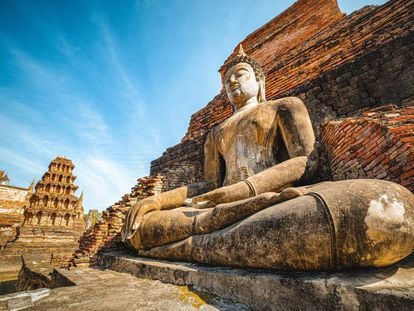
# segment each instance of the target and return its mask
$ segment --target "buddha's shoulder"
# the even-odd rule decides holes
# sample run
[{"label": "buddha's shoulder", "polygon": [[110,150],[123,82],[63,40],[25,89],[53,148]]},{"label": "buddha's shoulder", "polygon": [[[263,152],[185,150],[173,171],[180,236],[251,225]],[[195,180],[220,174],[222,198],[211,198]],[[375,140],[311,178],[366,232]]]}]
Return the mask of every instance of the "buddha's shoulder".
[{"label": "buddha's shoulder", "polygon": [[263,103],[262,102],[262,107],[266,109],[267,108],[271,108],[276,109],[282,106],[285,107],[295,107],[299,106],[303,107],[305,106],[303,102],[300,98],[296,97],[285,97],[274,100],[270,100]]}]

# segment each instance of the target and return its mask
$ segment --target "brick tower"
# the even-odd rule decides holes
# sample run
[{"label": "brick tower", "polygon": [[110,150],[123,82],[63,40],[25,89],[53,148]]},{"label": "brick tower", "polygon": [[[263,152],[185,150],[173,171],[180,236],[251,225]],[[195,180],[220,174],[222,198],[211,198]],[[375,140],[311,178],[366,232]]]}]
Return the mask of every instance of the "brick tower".
[{"label": "brick tower", "polygon": [[74,166],[71,160],[62,157],[58,157],[49,164],[48,170],[42,177],[35,187],[35,192],[30,200],[29,208],[25,212],[25,220],[23,226],[28,225],[50,226],[59,227],[66,227],[73,228],[80,235],[84,229],[83,214],[83,192],[79,198],[74,194],[78,187],[74,183],[76,176],[72,174]]},{"label": "brick tower", "polygon": [[55,266],[66,266],[69,262],[74,252],[78,247],[79,239],[82,234],[85,227],[83,217],[83,193],[78,197],[74,194],[78,187],[74,183],[76,177],[73,173],[74,165],[71,160],[57,156],[49,165],[48,169],[35,186],[35,191],[32,195],[29,201],[29,205],[24,212],[24,221],[20,228],[18,238],[13,244],[13,248],[16,253],[23,255],[24,259],[26,263],[32,262],[48,264]]}]

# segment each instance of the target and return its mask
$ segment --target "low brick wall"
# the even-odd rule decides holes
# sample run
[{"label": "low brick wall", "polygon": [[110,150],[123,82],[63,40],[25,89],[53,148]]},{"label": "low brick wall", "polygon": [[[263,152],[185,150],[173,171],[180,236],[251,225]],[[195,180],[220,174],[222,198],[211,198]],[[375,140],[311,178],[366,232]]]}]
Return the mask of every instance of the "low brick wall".
[{"label": "low brick wall", "polygon": [[362,117],[348,118],[327,123],[322,130],[323,144],[327,154],[329,166],[334,180],[357,178],[372,178],[389,180],[401,184],[414,192],[414,106],[402,108],[398,108],[391,106],[387,106],[375,111],[367,111]]}]

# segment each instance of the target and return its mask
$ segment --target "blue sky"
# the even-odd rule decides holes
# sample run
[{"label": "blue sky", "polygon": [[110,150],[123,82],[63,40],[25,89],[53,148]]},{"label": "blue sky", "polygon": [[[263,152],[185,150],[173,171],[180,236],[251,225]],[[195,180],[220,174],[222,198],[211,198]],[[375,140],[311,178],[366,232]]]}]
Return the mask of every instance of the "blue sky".
[{"label": "blue sky", "polygon": [[[150,161],[160,156],[165,149],[178,143],[185,134],[191,114],[206,105],[220,90],[220,78],[217,70],[239,41],[291,5],[295,1],[259,0],[226,1],[218,0],[201,1],[189,0],[84,1],[0,0],[0,168],[7,171],[12,185],[27,187],[34,177],[37,181],[47,168],[49,162],[58,155],[70,158],[75,163],[76,184],[85,191],[85,209],[95,208],[103,210],[115,202],[134,185],[138,177],[148,175]],[[367,4],[383,4],[382,0],[338,0],[341,10],[347,14]]]}]

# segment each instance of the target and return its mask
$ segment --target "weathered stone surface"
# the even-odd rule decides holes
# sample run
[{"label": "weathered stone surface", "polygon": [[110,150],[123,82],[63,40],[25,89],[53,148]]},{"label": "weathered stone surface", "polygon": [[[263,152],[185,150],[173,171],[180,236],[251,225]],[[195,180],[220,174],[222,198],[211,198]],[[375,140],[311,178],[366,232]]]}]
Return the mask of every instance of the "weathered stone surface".
[{"label": "weathered stone surface", "polygon": [[[192,217],[193,223],[189,224],[189,237],[178,242],[138,251],[140,256],[252,268],[262,268],[278,270],[316,270],[339,269],[354,267],[383,267],[396,262],[409,255],[414,249],[414,194],[398,184],[377,180],[365,180],[361,179],[336,182],[328,182],[305,187],[308,194],[253,212],[250,217],[236,212],[235,216],[232,211],[234,225],[225,224],[211,232],[196,234],[190,231],[197,229],[204,215],[211,213],[212,217],[208,218],[208,223],[222,220],[223,216],[216,220],[214,215],[219,214],[219,208]],[[171,212],[153,212],[142,225],[144,230],[152,234],[141,234],[142,239],[152,241],[160,239],[157,235],[181,235],[186,223]],[[239,202],[238,206],[242,214],[245,206]],[[242,219],[238,223],[234,219]],[[167,227],[167,223],[175,224]],[[155,230],[149,230],[152,225]]]},{"label": "weathered stone surface", "polygon": [[24,210],[30,205],[29,201],[32,194],[32,186],[27,188],[23,188],[12,186],[8,184],[9,180],[4,172],[0,170],[0,177],[4,180],[0,184],[0,293],[5,293],[13,291],[15,283],[17,279],[17,274],[21,266],[21,262],[20,255],[15,251],[10,251],[10,245],[12,245],[17,238],[20,232],[20,227],[24,219]]},{"label": "weathered stone surface", "polygon": [[221,267],[214,267],[178,262],[170,262],[133,257],[123,254],[101,254],[100,264],[105,268],[121,272],[126,272],[139,277],[158,280],[168,283],[180,285],[190,285],[197,290],[209,292],[247,305],[254,310],[395,310],[412,310],[414,303],[414,258],[411,257],[393,266],[383,269],[377,269],[350,271],[339,273],[302,272],[278,273],[260,270],[250,270]]},{"label": "weathered stone surface", "polygon": [[13,241],[16,237],[18,233],[16,228],[22,223],[24,218],[23,214],[25,209],[29,206],[29,200],[32,194],[32,186],[28,188],[22,188],[13,186],[6,184],[0,184],[0,249],[6,247],[7,243]]},{"label": "weathered stone surface", "polygon": [[[102,271],[97,269],[83,268],[68,270],[58,269],[54,270],[55,285],[64,285],[65,287],[50,289],[41,289],[0,296],[0,310],[11,310],[19,308],[30,310],[89,310],[205,310],[249,310],[245,305],[231,302],[213,295],[208,295],[194,291],[185,286],[176,286],[155,281],[139,279],[128,274],[111,271]],[[74,286],[67,286],[68,279]],[[58,277],[63,283],[59,283]]]},{"label": "weathered stone surface", "polygon": [[19,272],[18,279],[16,285],[16,291],[23,291],[32,290],[34,289],[51,287],[52,280],[51,276],[54,268],[49,263],[45,262],[38,262],[31,260],[26,255],[26,261],[23,260],[23,264]]}]

